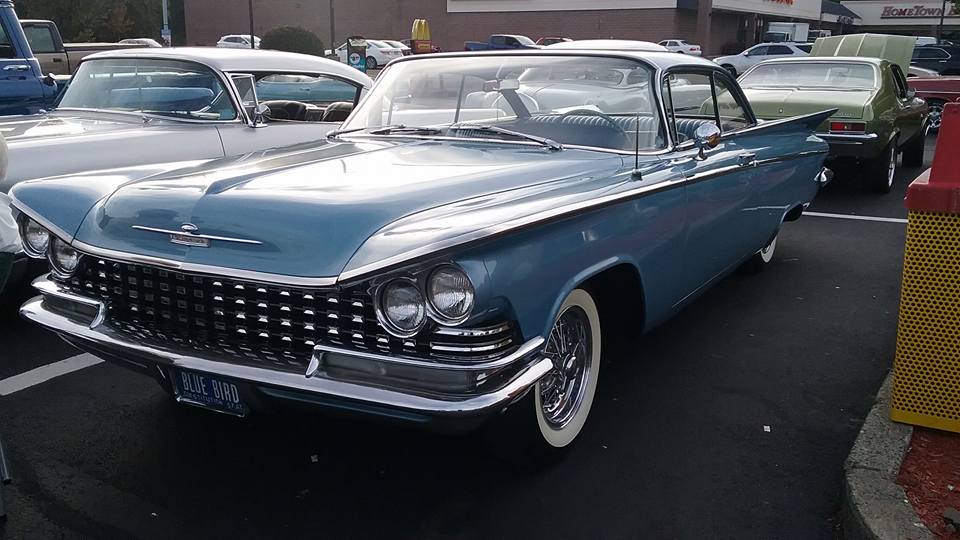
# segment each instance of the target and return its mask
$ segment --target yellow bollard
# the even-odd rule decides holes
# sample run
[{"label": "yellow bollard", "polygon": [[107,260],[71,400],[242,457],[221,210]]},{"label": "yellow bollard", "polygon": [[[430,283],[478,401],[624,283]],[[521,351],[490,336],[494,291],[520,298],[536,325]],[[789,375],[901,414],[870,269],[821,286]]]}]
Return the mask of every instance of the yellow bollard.
[{"label": "yellow bollard", "polygon": [[932,168],[922,174],[910,185],[905,203],[909,211],[904,261],[891,409],[891,420],[960,433],[960,154],[956,143],[960,142],[960,104],[950,103],[945,108]]}]

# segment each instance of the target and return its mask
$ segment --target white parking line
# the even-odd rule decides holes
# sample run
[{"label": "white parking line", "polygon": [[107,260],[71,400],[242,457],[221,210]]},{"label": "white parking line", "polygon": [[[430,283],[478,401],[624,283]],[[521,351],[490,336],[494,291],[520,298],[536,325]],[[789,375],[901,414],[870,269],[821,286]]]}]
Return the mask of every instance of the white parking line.
[{"label": "white parking line", "polygon": [[103,362],[104,361],[90,354],[81,354],[51,364],[45,365],[0,381],[0,396],[6,396],[45,382],[57,377],[71,373]]},{"label": "white parking line", "polygon": [[907,219],[882,217],[866,216],[826,213],[804,211],[802,215],[807,216],[830,218],[856,220],[865,221],[884,222],[905,224],[909,221]]}]

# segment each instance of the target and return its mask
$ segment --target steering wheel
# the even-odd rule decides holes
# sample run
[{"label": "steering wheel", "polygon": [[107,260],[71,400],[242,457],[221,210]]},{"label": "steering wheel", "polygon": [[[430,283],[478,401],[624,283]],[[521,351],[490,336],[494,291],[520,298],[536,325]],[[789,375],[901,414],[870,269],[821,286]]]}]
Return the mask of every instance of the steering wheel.
[{"label": "steering wheel", "polygon": [[572,115],[586,115],[599,117],[605,120],[624,136],[627,136],[627,132],[614,118],[607,114],[594,109],[581,108],[583,109],[575,109],[567,111],[561,114],[560,117],[562,119]]}]

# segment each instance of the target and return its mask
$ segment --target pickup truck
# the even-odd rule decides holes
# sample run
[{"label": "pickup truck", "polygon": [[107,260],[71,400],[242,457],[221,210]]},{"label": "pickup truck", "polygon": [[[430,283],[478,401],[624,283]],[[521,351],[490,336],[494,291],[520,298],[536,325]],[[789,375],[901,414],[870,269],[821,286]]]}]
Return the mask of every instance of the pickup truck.
[{"label": "pickup truck", "polygon": [[51,76],[45,76],[40,64],[33,54],[19,21],[11,0],[0,0],[0,115],[25,114],[33,114],[52,106],[59,90],[56,79]]},{"label": "pickup truck", "polygon": [[20,22],[29,44],[34,54],[39,61],[44,74],[65,75],[72,75],[83,58],[94,53],[109,50],[144,47],[144,44],[101,43],[64,43],[57,26],[54,22],[47,20],[39,20],[25,19]]},{"label": "pickup truck", "polygon": [[468,41],[464,43],[464,50],[469,51],[499,50],[518,49],[532,49],[541,48],[533,40],[526,36],[518,35],[494,34],[489,37],[487,42]]}]

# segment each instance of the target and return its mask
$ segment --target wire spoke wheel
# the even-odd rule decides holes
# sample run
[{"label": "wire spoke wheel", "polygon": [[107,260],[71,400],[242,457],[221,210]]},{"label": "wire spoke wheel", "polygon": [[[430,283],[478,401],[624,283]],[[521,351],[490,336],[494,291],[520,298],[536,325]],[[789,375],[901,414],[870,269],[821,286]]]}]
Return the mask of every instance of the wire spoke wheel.
[{"label": "wire spoke wheel", "polygon": [[545,349],[545,355],[553,361],[554,368],[545,378],[540,385],[541,409],[547,424],[556,429],[560,429],[566,426],[579,409],[584,397],[593,360],[589,321],[583,309],[577,306],[573,306],[566,309],[560,316],[555,324]]}]

